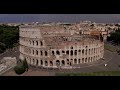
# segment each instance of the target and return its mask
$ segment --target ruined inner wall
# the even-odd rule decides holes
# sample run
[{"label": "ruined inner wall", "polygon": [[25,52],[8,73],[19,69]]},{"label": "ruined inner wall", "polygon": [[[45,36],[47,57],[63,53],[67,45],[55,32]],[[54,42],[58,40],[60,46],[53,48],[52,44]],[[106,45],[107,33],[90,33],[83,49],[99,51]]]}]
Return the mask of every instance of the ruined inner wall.
[{"label": "ruined inner wall", "polygon": [[20,30],[20,59],[24,60],[25,59],[27,60],[28,64],[36,66],[47,67],[56,68],[59,66],[64,67],[68,67],[75,64],[89,63],[94,61],[98,60],[103,57],[104,53],[104,43],[99,41],[99,40],[81,38],[81,36],[77,35],[74,33],[71,34],[70,30],[69,30],[62,26],[44,26],[36,27],[32,26],[29,26],[25,27],[21,27]]}]

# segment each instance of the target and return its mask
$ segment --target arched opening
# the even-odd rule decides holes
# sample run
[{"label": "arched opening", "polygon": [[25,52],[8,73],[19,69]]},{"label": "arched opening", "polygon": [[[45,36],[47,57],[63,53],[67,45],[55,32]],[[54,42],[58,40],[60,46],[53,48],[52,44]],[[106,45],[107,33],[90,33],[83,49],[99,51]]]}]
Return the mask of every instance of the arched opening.
[{"label": "arched opening", "polygon": [[71,50],[71,57],[73,54],[73,50]]},{"label": "arched opening", "polygon": [[34,42],[33,40],[33,44],[34,46]]},{"label": "arched opening", "polygon": [[85,58],[85,64],[87,62],[87,58]]},{"label": "arched opening", "polygon": [[82,63],[84,63],[84,58],[82,58]]},{"label": "arched opening", "polygon": [[41,50],[41,55],[42,57],[43,53]]},{"label": "arched opening", "polygon": [[62,61],[62,66],[64,66],[65,65],[65,61],[63,59]]},{"label": "arched opening", "polygon": [[80,63],[80,59],[79,58],[78,63]]},{"label": "arched opening", "polygon": [[90,54],[90,48],[89,50],[89,56]]},{"label": "arched opening", "polygon": [[50,66],[53,66],[53,62],[51,60],[50,62]]},{"label": "arched opening", "polygon": [[52,51],[52,55],[54,55],[54,51]]},{"label": "arched opening", "polygon": [[43,42],[41,41],[40,40],[41,46],[43,46]]},{"label": "arched opening", "polygon": [[49,55],[48,54],[46,50],[45,52],[45,56]]},{"label": "arched opening", "polygon": [[36,45],[38,46],[38,41],[36,41]]},{"label": "arched opening", "polygon": [[48,62],[46,60],[45,62],[45,66],[48,66]]},{"label": "arched opening", "polygon": [[38,66],[38,60],[36,60],[36,66]]},{"label": "arched opening", "polygon": [[82,50],[77,51],[80,53],[81,51]]},{"label": "arched opening", "polygon": [[58,60],[56,60],[56,65],[57,67],[60,66],[60,61]]},{"label": "arched opening", "polygon": [[70,48],[73,49],[73,47]]},{"label": "arched opening", "polygon": [[38,50],[36,50],[36,55],[38,55]]},{"label": "arched opening", "polygon": [[67,64],[69,64],[69,59],[67,59]]},{"label": "arched opening", "polygon": [[68,51],[67,49],[66,54],[69,55],[69,50]]},{"label": "arched opening", "polygon": [[64,49],[63,51],[62,49],[62,53],[65,53]]},{"label": "arched opening", "polygon": [[60,55],[60,53],[57,49],[56,54],[59,55]]},{"label": "arched opening", "polygon": [[70,67],[73,63],[73,59],[71,59],[70,62]]},{"label": "arched opening", "polygon": [[95,52],[95,47],[94,49],[94,54]]},{"label": "arched opening", "polygon": [[41,65],[43,65],[43,61],[41,59]]},{"label": "arched opening", "polygon": [[77,55],[77,50],[75,50],[74,54]]},{"label": "arched opening", "polygon": [[87,55],[87,48],[85,54]]},{"label": "arched opening", "polygon": [[84,54],[84,48],[82,51],[82,54]]},{"label": "arched opening", "polygon": [[34,55],[34,51],[33,49],[33,53]]},{"label": "arched opening", "polygon": [[88,59],[88,62],[90,62],[90,56]]},{"label": "arched opening", "polygon": [[74,59],[74,63],[77,64],[77,59]]}]

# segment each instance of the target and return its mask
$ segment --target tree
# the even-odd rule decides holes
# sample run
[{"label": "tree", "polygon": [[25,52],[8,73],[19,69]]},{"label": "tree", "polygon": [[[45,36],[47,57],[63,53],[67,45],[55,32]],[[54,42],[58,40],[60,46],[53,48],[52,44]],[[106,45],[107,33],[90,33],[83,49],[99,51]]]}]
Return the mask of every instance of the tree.
[{"label": "tree", "polygon": [[111,41],[116,44],[119,45],[120,43],[120,28],[118,28],[115,32],[111,33],[110,36],[107,37],[107,41]]},{"label": "tree", "polygon": [[25,73],[23,72],[28,71],[28,67],[29,69],[28,64],[26,60],[26,58],[24,61],[20,60],[18,62],[14,69],[15,72],[17,72],[15,73],[19,75]]},{"label": "tree", "polygon": [[25,72],[25,68],[22,66],[16,66],[15,65],[14,70],[16,73],[17,74],[19,75],[24,73]]},{"label": "tree", "polygon": [[28,64],[26,60],[26,58],[23,62],[23,66],[27,72],[28,70],[29,66],[28,68]]}]

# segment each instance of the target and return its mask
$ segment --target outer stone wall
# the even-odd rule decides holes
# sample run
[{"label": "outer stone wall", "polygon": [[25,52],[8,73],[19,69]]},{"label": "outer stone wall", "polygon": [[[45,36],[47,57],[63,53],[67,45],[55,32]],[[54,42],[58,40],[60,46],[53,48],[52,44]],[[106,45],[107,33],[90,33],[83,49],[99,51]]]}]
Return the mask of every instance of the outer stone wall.
[{"label": "outer stone wall", "polygon": [[35,27],[21,27],[20,30],[20,59],[24,60],[25,59],[27,60],[28,64],[35,66],[45,67],[50,68],[56,68],[60,66],[64,68],[64,67],[68,67],[74,64],[78,64],[87,63],[93,62],[100,59],[101,58],[103,58],[104,52],[104,43],[98,40],[85,41],[79,42],[81,41],[73,42],[66,42],[69,44],[63,43],[62,47],[56,48],[58,46],[52,46],[55,48],[50,48],[50,46],[48,46],[46,40],[44,38],[43,34],[41,32],[41,28]]}]

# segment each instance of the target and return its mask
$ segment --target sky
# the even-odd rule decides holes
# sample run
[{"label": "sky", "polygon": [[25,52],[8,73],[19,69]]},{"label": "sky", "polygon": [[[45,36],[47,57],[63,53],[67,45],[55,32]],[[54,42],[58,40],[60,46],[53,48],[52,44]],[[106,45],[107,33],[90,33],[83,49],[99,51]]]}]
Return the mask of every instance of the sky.
[{"label": "sky", "polygon": [[119,23],[120,21],[120,14],[0,14],[0,23],[16,23],[31,22],[66,22],[73,23],[82,21],[86,20],[98,23]]}]

